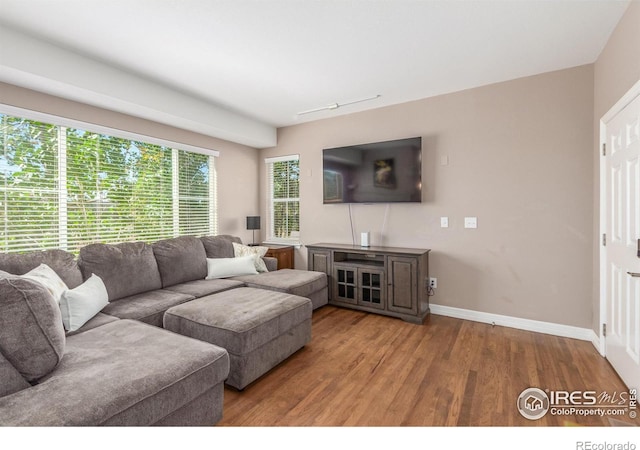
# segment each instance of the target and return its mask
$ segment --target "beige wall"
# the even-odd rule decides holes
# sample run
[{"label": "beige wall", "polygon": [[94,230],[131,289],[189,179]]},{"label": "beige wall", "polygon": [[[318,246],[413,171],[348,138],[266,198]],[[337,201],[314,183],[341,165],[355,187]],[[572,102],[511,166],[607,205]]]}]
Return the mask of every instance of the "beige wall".
[{"label": "beige wall", "polygon": [[[352,243],[348,205],[322,205],[322,148],[416,136],[423,137],[423,203],[380,205],[353,205],[352,210],[356,236],[362,231],[371,230],[373,245],[431,248],[431,276],[438,277],[438,291],[432,302],[442,305],[581,327],[591,327],[592,322],[593,162],[593,65],[588,65],[403,104],[280,129],[277,147],[261,151],[261,158],[279,155],[300,154],[301,178],[301,236],[304,243],[325,242]],[[464,216],[478,216],[478,229],[463,229]],[[303,246],[296,255],[296,267],[306,267],[306,250]],[[449,216],[449,229],[440,228],[440,216]],[[261,187],[266,186],[264,164],[261,163]],[[441,165],[442,157],[448,157],[448,165]],[[261,205],[267,205],[262,188]]]},{"label": "beige wall", "polygon": [[[632,1],[596,62],[594,66],[594,134],[594,181],[593,185],[594,205],[594,234],[599,235],[600,182],[599,171],[599,125],[601,117],[636,83],[640,80],[640,1]],[[594,312],[593,329],[599,330],[600,317],[599,278],[599,246],[596,240],[593,250],[593,308]]]},{"label": "beige wall", "polygon": [[[266,216],[264,157],[289,154],[301,154],[302,238],[304,242],[352,242],[348,205],[322,205],[321,148],[422,135],[424,200],[421,205],[353,205],[352,212],[357,239],[360,231],[371,230],[374,244],[431,248],[431,275],[438,277],[439,287],[433,303],[511,316],[599,329],[598,268],[599,183],[597,143],[599,119],[640,77],[640,2],[632,2],[594,66],[579,67],[361,113],[279,129],[278,147],[263,151],[71,101],[0,83],[0,102],[52,114],[221,151],[218,161],[219,193],[219,231],[251,240],[251,233],[244,229],[244,216],[259,213]],[[478,216],[479,229],[470,231],[463,228],[463,216]],[[296,266],[306,268],[306,248],[297,251]],[[439,228],[440,216],[449,216],[449,229]],[[447,156],[449,165],[441,165],[441,156]]]},{"label": "beige wall", "polygon": [[218,192],[218,210],[219,214],[218,227],[220,233],[240,236],[246,242],[250,242],[252,232],[246,231],[245,216],[258,214],[258,194],[256,188],[256,181],[258,174],[258,161],[256,149],[130,116],[55,97],[0,82],[0,103],[99,125],[219,151],[221,155],[217,158]]}]

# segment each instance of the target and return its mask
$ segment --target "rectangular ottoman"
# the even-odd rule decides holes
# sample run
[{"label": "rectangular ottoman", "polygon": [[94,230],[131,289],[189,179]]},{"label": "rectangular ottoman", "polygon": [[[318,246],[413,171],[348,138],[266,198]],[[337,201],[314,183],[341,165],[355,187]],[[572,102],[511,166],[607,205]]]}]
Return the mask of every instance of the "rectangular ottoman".
[{"label": "rectangular ottoman", "polygon": [[292,269],[282,269],[277,271],[261,273],[254,275],[237,276],[232,279],[243,282],[246,286],[277,291],[305,297],[310,299],[314,310],[328,303],[328,286],[327,275],[322,272]]},{"label": "rectangular ottoman", "polygon": [[299,296],[261,289],[242,287],[204,297],[167,309],[164,316],[164,328],[177,333],[211,343],[226,349],[230,359],[230,372],[225,384],[241,390],[308,343],[311,338],[311,327],[312,305],[310,299]]}]

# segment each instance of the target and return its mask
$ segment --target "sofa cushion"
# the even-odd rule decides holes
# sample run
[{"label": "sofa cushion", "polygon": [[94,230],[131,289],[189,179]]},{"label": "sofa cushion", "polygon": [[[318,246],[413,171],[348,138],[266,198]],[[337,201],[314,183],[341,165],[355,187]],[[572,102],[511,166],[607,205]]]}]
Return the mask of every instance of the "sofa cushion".
[{"label": "sofa cushion", "polygon": [[67,337],[75,335],[103,325],[111,322],[119,320],[117,317],[105,314],[100,312],[95,316],[84,324],[80,329],[73,331],[67,331],[66,334]]},{"label": "sofa cushion", "polygon": [[59,306],[45,287],[39,283],[23,278],[10,277],[0,279],[0,352],[27,381],[33,382],[53,371],[62,358],[65,346],[65,336]]},{"label": "sofa cushion", "polygon": [[165,290],[168,290],[190,295],[197,298],[239,287],[243,287],[244,283],[235,280],[223,279],[213,279],[211,280],[196,280],[179,284],[165,288]]},{"label": "sofa cushion", "polygon": [[228,235],[219,235],[217,236],[205,236],[200,238],[204,246],[207,258],[232,258],[235,256],[232,242],[241,243],[240,239],[234,236]]},{"label": "sofa cushion", "polygon": [[91,244],[81,248],[78,263],[85,279],[89,278],[94,273],[103,280],[111,302],[144,292],[162,288],[161,277],[151,245],[141,242],[129,242],[114,245],[108,244]]},{"label": "sofa cushion", "polygon": [[162,281],[162,286],[166,287],[181,283],[205,278],[207,274],[206,254],[204,246],[201,240],[196,237],[190,236],[177,237],[177,238],[162,240],[152,244],[153,251],[155,256]]},{"label": "sofa cushion", "polygon": [[244,282],[247,286],[278,291],[285,292],[304,297],[308,297],[313,293],[327,287],[327,278],[325,273],[320,272],[292,269],[283,269],[277,271],[252,275],[234,277],[233,279]]},{"label": "sofa cushion", "polygon": [[74,288],[82,284],[83,280],[82,274],[75,259],[74,255],[65,251],[57,249],[52,250],[38,251],[22,254],[0,253],[0,269],[9,273],[18,275],[22,275],[42,264],[46,264],[53,269],[69,288]]},{"label": "sofa cushion", "polygon": [[228,354],[224,349],[135,321],[119,320],[69,338],[64,359],[56,370],[37,385],[0,399],[0,423],[7,426],[46,426],[149,425],[159,422],[221,383],[228,376],[229,368]]},{"label": "sofa cushion", "polygon": [[109,303],[102,311],[103,313],[117,317],[121,319],[135,319],[155,326],[162,327],[162,320],[164,312],[171,307],[193,299],[194,296],[182,293],[165,290],[154,290],[120,299],[119,301]]}]

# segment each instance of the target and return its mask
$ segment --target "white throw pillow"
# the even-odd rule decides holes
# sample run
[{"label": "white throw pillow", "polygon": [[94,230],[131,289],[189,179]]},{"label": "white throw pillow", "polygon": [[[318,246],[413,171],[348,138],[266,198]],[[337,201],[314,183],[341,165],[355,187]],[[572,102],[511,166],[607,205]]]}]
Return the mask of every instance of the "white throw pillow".
[{"label": "white throw pillow", "polygon": [[62,293],[68,289],[67,285],[65,283],[52,268],[45,264],[40,264],[40,265],[20,277],[35,281],[44,286],[51,294],[57,303],[60,303]]},{"label": "white throw pillow", "polygon": [[208,273],[206,279],[215,279],[236,276],[257,274],[258,273],[255,267],[254,258],[253,254],[247,256],[232,258],[207,258],[207,265]]},{"label": "white throw pillow", "polygon": [[65,330],[70,331],[76,331],[97,314],[109,303],[107,290],[101,278],[94,274],[82,284],[71,290],[66,290],[62,295],[60,302],[60,307]]},{"label": "white throw pillow", "polygon": [[249,246],[233,242],[234,253],[235,257],[240,257],[250,255],[254,255],[254,262],[257,272],[268,272],[266,265],[262,258],[267,252],[269,249],[268,247],[258,246]]}]

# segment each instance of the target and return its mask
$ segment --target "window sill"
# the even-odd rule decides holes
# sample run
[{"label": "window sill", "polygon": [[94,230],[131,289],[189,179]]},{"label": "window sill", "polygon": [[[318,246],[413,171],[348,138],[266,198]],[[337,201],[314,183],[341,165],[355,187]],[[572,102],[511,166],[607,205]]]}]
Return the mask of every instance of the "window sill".
[{"label": "window sill", "polygon": [[302,247],[302,243],[301,242],[296,240],[297,241],[288,240],[290,241],[284,240],[276,240],[270,239],[272,240],[267,240],[263,241],[263,244],[270,245],[268,244],[275,245],[279,245],[292,246],[298,249]]}]

